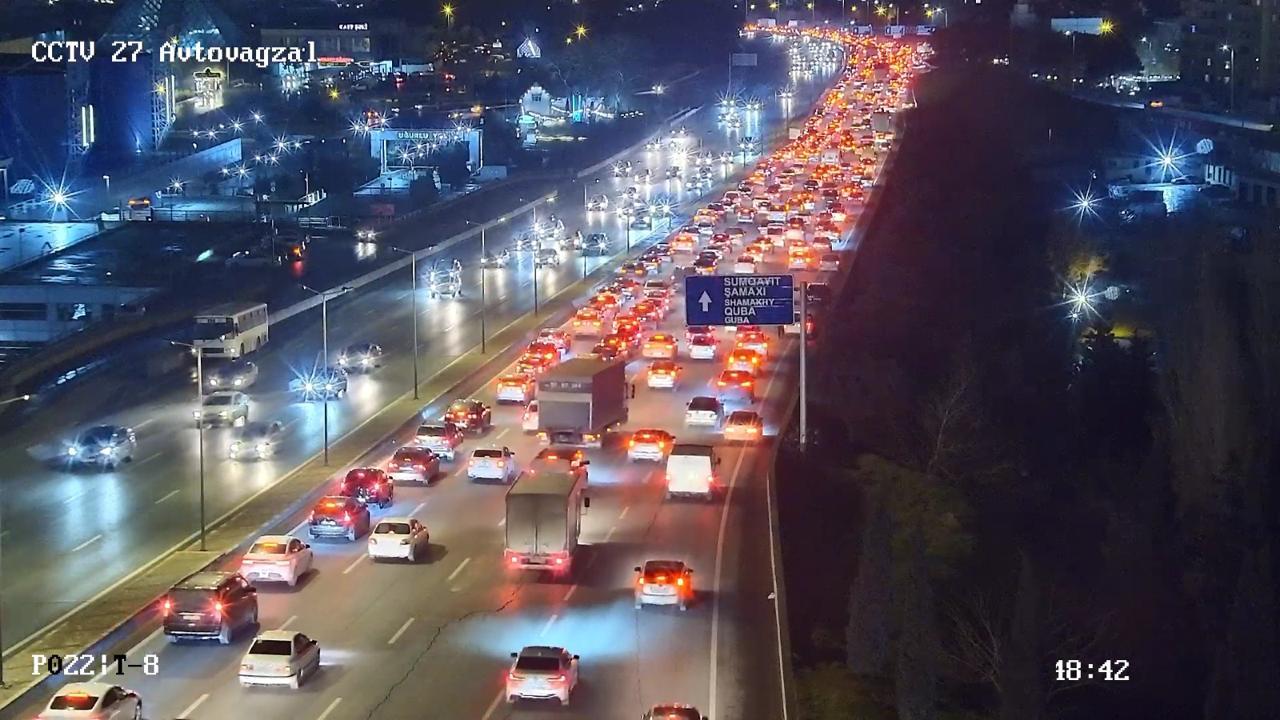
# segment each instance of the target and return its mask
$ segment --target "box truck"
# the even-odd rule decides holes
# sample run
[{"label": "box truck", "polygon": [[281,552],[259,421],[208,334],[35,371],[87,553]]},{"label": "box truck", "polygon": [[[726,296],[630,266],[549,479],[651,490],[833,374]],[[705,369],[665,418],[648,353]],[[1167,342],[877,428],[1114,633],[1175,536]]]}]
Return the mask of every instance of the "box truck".
[{"label": "box truck", "polygon": [[585,495],[585,474],[574,472],[546,472],[521,475],[506,493],[506,544],[504,552],[505,566],[515,570],[551,570],[555,572],[568,572],[579,540],[583,510],[591,504]]},{"label": "box truck", "polygon": [[539,437],[545,443],[556,446],[601,447],[604,435],[610,428],[627,420],[625,363],[604,361],[592,358],[573,358],[551,369],[538,383],[539,417]]}]

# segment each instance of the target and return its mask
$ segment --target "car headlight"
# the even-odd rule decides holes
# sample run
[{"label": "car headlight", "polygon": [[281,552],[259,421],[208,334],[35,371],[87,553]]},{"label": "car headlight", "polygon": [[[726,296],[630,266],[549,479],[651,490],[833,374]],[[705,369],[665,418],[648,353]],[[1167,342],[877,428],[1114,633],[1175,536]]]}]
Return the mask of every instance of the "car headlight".
[{"label": "car headlight", "polygon": [[113,446],[105,446],[99,449],[99,454],[103,456],[108,456],[114,454],[116,450]]},{"label": "car headlight", "polygon": [[76,446],[70,446],[65,450],[69,456],[77,456],[80,452],[80,448]]},{"label": "car headlight", "polygon": [[325,391],[329,392],[333,391],[334,387],[332,383],[326,383],[324,387]]},{"label": "car headlight", "polygon": [[202,411],[199,409],[195,409],[193,413],[194,418],[199,419],[202,415]]},{"label": "car headlight", "polygon": [[212,386],[216,386],[219,384],[219,380],[216,376],[209,378],[209,384]]},{"label": "car headlight", "polygon": [[307,392],[313,392],[315,389],[314,383],[310,382],[305,382],[303,385],[303,389]]},{"label": "car headlight", "polygon": [[218,413],[220,417],[228,417],[230,413],[226,410],[223,410]]},{"label": "car headlight", "polygon": [[257,452],[264,453],[270,451],[272,447],[270,442],[259,442],[256,447]]},{"label": "car headlight", "polygon": [[366,357],[361,359],[361,364],[366,366],[370,364],[371,364],[372,360],[370,357]]},{"label": "car headlight", "polygon": [[239,377],[238,377],[233,380],[233,385],[238,387],[242,385],[243,380]]}]

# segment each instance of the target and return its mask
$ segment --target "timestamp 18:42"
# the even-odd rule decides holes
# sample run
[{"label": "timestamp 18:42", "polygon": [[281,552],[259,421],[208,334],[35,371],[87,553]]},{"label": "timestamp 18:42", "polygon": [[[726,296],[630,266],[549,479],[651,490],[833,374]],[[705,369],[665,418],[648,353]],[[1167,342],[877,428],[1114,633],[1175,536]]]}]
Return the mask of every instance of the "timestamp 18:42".
[{"label": "timestamp 18:42", "polygon": [[1055,680],[1059,682],[1071,682],[1099,680],[1106,682],[1121,682],[1130,680],[1130,661],[1122,659],[1110,659],[1095,663],[1076,659],[1061,659],[1054,662],[1054,670]]}]

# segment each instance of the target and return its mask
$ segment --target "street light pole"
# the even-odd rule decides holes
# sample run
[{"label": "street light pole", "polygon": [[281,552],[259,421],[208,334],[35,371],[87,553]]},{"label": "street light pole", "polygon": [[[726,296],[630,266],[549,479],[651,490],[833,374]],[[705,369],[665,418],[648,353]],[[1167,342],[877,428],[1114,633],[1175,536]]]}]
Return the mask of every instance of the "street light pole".
[{"label": "street light pole", "polygon": [[1229,82],[1230,100],[1229,111],[1234,113],[1235,105],[1235,73],[1236,67],[1235,48],[1231,45],[1223,45],[1222,50],[1229,52],[1229,67],[1230,73]]},{"label": "street light pole", "polygon": [[[320,296],[322,303],[322,336],[323,356],[321,366],[326,378],[329,376],[328,367],[329,352],[328,337],[327,302],[331,294],[340,294],[351,289],[345,286],[335,291],[318,291],[305,285],[301,285],[302,288]],[[323,390],[322,402],[323,406],[323,464],[327,466],[329,462],[329,415],[328,406],[331,393],[326,386]]]},{"label": "street light pole", "polygon": [[409,255],[411,262],[411,290],[412,316],[411,320],[413,345],[413,384],[414,400],[419,399],[419,352],[418,333],[417,288],[416,253],[392,246],[391,250]]},{"label": "street light pole", "polygon": [[807,282],[801,282],[800,312],[801,337],[800,360],[800,379],[799,440],[799,444],[802,449],[806,446],[807,438],[807,351],[808,329],[807,306]]},{"label": "street light pole", "polygon": [[206,494],[204,436],[203,432],[205,421],[203,414],[203,349],[194,345],[175,341],[169,341],[171,345],[188,348],[193,351],[197,359],[197,411],[202,413],[197,419],[198,441],[199,510],[200,538],[200,551],[206,551],[207,526],[206,521]]},{"label": "street light pole", "polygon": [[481,228],[481,248],[482,254],[481,273],[480,296],[481,305],[480,318],[481,342],[481,353],[486,355],[486,336],[487,332],[486,327],[486,295],[487,275],[483,266],[483,259],[486,253],[486,228],[482,223]]},{"label": "street light pole", "polygon": [[538,281],[538,259],[535,252],[533,267],[533,313],[536,319],[539,312]]}]

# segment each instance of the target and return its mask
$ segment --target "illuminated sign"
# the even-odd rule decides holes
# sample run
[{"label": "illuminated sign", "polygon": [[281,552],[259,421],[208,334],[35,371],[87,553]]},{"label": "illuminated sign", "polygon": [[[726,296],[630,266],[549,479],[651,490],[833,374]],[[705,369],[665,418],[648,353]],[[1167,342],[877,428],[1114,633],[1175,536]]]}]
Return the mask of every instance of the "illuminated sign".
[{"label": "illuminated sign", "polygon": [[338,30],[343,31],[366,31],[369,29],[367,23],[351,23],[347,24],[341,24],[338,26]]}]

